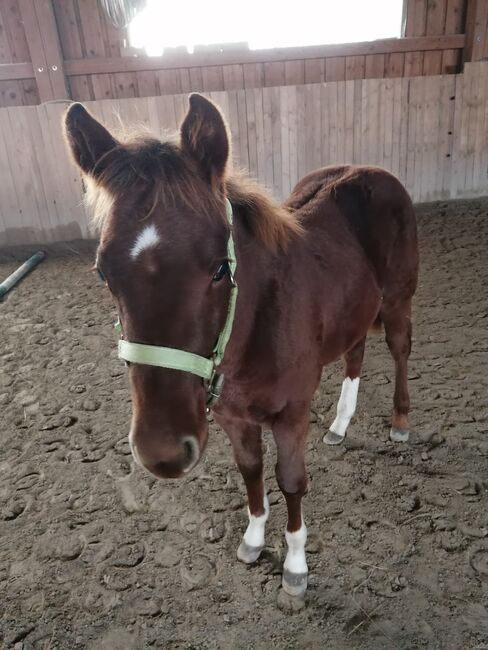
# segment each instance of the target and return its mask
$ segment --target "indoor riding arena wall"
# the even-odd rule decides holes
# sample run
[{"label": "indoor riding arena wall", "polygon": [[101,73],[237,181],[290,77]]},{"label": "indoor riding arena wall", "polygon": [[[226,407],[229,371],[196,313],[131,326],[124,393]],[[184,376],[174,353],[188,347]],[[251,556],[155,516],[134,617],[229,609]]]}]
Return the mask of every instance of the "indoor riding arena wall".
[{"label": "indoor riding arena wall", "polygon": [[[235,163],[265,185],[279,198],[285,198],[299,178],[315,168],[329,164],[351,163],[379,165],[394,173],[406,186],[416,203],[488,195],[488,61],[465,64],[463,74],[377,79],[366,79],[209,92],[204,93],[221,106],[231,128]],[[45,243],[94,237],[84,205],[82,179],[68,156],[62,134],[61,121],[69,101],[54,101],[35,106],[14,106],[0,109],[0,175],[2,179],[0,198],[0,245]],[[143,126],[159,137],[177,129],[187,110],[186,94],[87,101],[86,105],[92,113],[110,127],[121,131]]]}]

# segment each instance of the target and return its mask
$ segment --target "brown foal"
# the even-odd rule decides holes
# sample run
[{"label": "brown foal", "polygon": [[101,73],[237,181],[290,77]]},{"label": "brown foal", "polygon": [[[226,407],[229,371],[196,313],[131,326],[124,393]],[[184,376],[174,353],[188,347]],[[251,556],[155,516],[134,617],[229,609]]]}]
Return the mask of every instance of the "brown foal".
[{"label": "brown foal", "polygon": [[[307,583],[306,532],[300,503],[307,486],[304,459],[310,404],[324,365],[344,356],[346,369],[337,415],[324,439],[327,444],[341,443],[355,408],[367,330],[383,325],[396,370],[391,440],[408,440],[408,410],[407,364],[411,341],[411,302],[416,286],[418,261],[415,218],[411,200],[399,181],[386,171],[371,167],[340,166],[320,169],[301,180],[284,206],[274,202],[258,186],[229,171],[229,136],[223,117],[215,105],[200,95],[192,94],[178,140],[162,142],[147,136],[120,143],[79,104],[73,104],[66,114],[65,133],[75,161],[92,182],[95,217],[102,232],[96,261],[115,299],[124,333],[129,341],[181,349],[209,358],[226,318],[231,286],[226,257],[229,226],[225,216],[225,198],[232,203],[239,292],[233,329],[220,369],[225,375],[224,391],[214,408],[215,418],[229,436],[247,489],[249,504],[249,524],[237,553],[241,561],[255,562],[264,546],[264,530],[269,510],[263,479],[261,430],[271,428],[277,447],[276,477],[289,509],[285,534],[288,546],[282,581],[284,589],[293,596],[304,592]],[[182,476],[201,457],[207,438],[204,381],[187,372],[134,363],[128,365],[134,407],[130,437],[135,460],[160,478]]]}]

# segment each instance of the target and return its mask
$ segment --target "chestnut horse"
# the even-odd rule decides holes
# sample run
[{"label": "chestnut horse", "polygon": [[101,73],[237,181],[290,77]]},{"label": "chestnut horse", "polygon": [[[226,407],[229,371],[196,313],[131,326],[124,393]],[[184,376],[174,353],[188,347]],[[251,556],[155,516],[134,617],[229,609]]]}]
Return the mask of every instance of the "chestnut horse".
[{"label": "chestnut horse", "polygon": [[[272,430],[277,449],[276,478],[287,503],[288,521],[285,533],[288,548],[282,578],[285,592],[302,595],[307,585],[306,530],[300,505],[306,489],[304,457],[311,401],[320,379],[323,366],[343,356],[346,370],[335,419],[323,440],[328,444],[341,443],[354,413],[367,330],[383,325],[396,370],[391,440],[408,440],[407,362],[411,345],[411,301],[416,287],[418,260],[415,216],[411,200],[398,179],[380,168],[344,165],[317,170],[300,181],[283,207],[277,204],[256,185],[229,171],[229,134],[222,114],[211,101],[192,93],[178,139],[163,142],[144,135],[121,143],[79,104],[70,105],[65,118],[65,135],[74,159],[94,187],[95,218],[101,232],[96,264],[116,302],[125,340],[134,347],[180,354],[206,362],[212,358],[225,378],[221,395],[213,409],[215,418],[229,436],[248,494],[249,523],[236,555],[245,563],[256,562],[262,550],[269,507],[263,480],[261,429]],[[194,370],[156,365],[139,357],[129,365],[133,410],[129,438],[135,460],[160,479],[183,476],[199,459],[207,442],[206,393],[209,385]],[[224,330],[231,334],[223,359],[215,361],[215,342]],[[240,289],[234,314],[230,306],[235,282]],[[234,225],[228,222],[230,202]]]}]

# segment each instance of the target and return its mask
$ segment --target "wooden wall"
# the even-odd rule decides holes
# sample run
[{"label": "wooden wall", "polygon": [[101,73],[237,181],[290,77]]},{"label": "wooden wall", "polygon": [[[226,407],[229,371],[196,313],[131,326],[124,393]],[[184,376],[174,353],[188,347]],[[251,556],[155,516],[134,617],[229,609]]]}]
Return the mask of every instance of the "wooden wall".
[{"label": "wooden wall", "polygon": [[[285,197],[299,178],[309,171],[323,165],[346,162],[378,164],[393,172],[405,183],[416,202],[488,194],[488,63],[467,64],[465,74],[393,79],[373,79],[213,92],[209,94],[224,110],[232,131],[235,159],[279,197]],[[12,107],[0,109],[0,177],[3,181],[0,196],[0,244],[58,241],[91,236],[83,204],[83,190],[80,176],[68,157],[59,127],[65,108],[62,102],[31,107]],[[95,101],[88,104],[93,113],[111,127],[138,124],[148,126],[156,135],[177,128],[187,109],[187,95],[168,95],[158,97]]]},{"label": "wooden wall", "polygon": [[200,91],[232,90],[372,78],[396,78],[423,75],[459,73],[463,60],[478,60],[488,55],[488,0],[405,0],[405,38],[357,44],[250,51],[234,45],[222,45],[213,49],[205,48],[192,55],[175,52],[151,59],[127,46],[127,33],[112,26],[96,0],[1,0],[0,5],[0,106],[28,105],[55,99],[70,98],[80,101],[152,96]]}]

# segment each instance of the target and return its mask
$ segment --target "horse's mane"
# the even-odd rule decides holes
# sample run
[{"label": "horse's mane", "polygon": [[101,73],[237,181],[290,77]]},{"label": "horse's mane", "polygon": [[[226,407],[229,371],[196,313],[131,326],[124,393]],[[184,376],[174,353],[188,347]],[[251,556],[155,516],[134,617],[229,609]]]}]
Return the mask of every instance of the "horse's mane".
[{"label": "horse's mane", "polygon": [[[175,138],[162,142],[144,133],[138,133],[107,153],[98,162],[99,174],[95,173],[96,181],[88,176],[86,200],[92,210],[92,220],[95,227],[100,229],[116,198],[124,195],[137,193],[137,188],[145,188],[140,204],[141,208],[137,215],[138,219],[150,217],[157,205],[168,208],[181,203],[211,218],[220,213],[218,198],[196,170],[195,162],[180,148]],[[230,171],[224,182],[227,195],[236,212],[242,216],[253,235],[270,250],[284,249],[292,237],[300,234],[302,229],[297,219],[291,211],[270,197],[260,185],[246,177],[243,173]]]}]

